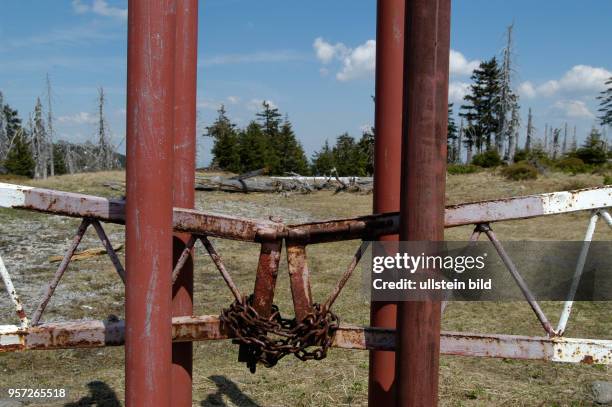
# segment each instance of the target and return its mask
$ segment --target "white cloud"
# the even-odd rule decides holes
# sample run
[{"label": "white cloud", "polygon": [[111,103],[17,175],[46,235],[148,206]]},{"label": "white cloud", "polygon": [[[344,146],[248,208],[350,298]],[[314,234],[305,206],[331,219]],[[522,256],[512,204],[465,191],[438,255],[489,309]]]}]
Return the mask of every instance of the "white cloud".
[{"label": "white cloud", "polygon": [[[371,77],[375,71],[376,53],[376,40],[369,40],[353,49],[340,42],[334,44],[326,41],[321,37],[317,37],[313,43],[313,47],[317,59],[324,65],[328,65],[335,61],[340,62],[340,68],[336,75],[336,79],[340,81],[347,81],[364,77]],[[450,73],[453,75],[470,75],[475,68],[479,66],[480,60],[468,60],[462,53],[455,50],[450,50]],[[321,67],[320,72],[321,76],[326,76],[329,72],[328,67]]]},{"label": "white cloud", "polygon": [[525,96],[532,98],[537,96],[550,97],[558,93],[597,93],[605,88],[604,82],[612,76],[612,72],[602,67],[594,67],[586,65],[576,65],[566,72],[561,78],[547,81],[535,87],[531,82],[524,82],[519,89]]},{"label": "white cloud", "polygon": [[589,109],[585,103],[585,102],[577,100],[562,100],[557,102],[553,105],[553,109],[560,113],[568,118],[579,119],[593,119],[595,116]]},{"label": "white cloud", "polygon": [[58,116],[58,122],[68,124],[92,124],[97,122],[97,117],[96,117],[90,113],[86,112],[80,112],[70,115]]},{"label": "white cloud", "polygon": [[333,59],[337,59],[342,58],[346,55],[349,50],[343,43],[336,43],[336,45],[326,42],[323,38],[319,37],[314,40],[313,47],[317,57],[324,65],[330,63]]},{"label": "white cloud", "polygon": [[450,49],[450,58],[449,62],[450,64],[449,70],[451,75],[464,75],[468,76],[472,74],[473,70],[479,66],[480,62],[479,60],[468,60],[461,52]]},{"label": "white cloud", "polygon": [[469,92],[470,86],[469,84],[464,82],[453,81],[449,83],[449,101],[454,102],[458,102],[462,101],[464,96]]},{"label": "white cloud", "polygon": [[87,3],[83,3],[82,0],[73,0],[72,5],[74,12],[78,14],[82,14],[91,13],[102,16],[118,18],[123,20],[127,19],[128,10],[123,8],[110,6],[106,0],[93,0],[91,4]]},{"label": "white cloud", "polygon": [[375,71],[376,50],[376,42],[373,40],[368,40],[363,44],[349,51],[342,61],[343,66],[340,72],[336,73],[336,78],[340,81],[347,81],[363,77],[368,76]]},{"label": "white cloud", "polygon": [[241,100],[240,97],[236,96],[229,96],[228,95],[227,100],[230,104],[238,104],[240,101]]},{"label": "white cloud", "polygon": [[534,86],[530,81],[527,81],[520,84],[518,89],[520,95],[525,97],[528,98],[534,98],[536,95],[536,90]]},{"label": "white cloud", "polygon": [[[313,46],[317,58],[322,64],[326,65],[335,60],[340,62],[341,66],[340,70],[336,73],[336,79],[340,81],[347,81],[364,77],[370,76],[374,73],[376,52],[376,40],[369,40],[362,44],[354,48],[350,48],[342,43],[332,44],[319,37],[314,40]],[[330,71],[326,68],[320,68],[320,74],[325,77]]]}]

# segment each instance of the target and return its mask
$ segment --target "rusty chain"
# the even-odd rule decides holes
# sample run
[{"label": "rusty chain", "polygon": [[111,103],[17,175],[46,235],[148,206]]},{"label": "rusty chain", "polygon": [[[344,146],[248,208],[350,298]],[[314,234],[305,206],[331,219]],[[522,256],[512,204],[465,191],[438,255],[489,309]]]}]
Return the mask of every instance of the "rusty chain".
[{"label": "rusty chain", "polygon": [[255,371],[256,364],[260,363],[267,367],[272,367],[286,355],[292,354],[301,360],[320,360],[326,357],[327,352],[333,341],[333,336],[339,325],[338,317],[329,310],[323,310],[320,304],[314,304],[310,313],[300,322],[282,317],[277,306],[273,305],[271,315],[267,318],[261,317],[251,305],[252,296],[241,301],[236,301],[220,314],[220,320],[229,333],[235,336],[235,342],[245,345],[240,359],[246,362],[252,373]]}]

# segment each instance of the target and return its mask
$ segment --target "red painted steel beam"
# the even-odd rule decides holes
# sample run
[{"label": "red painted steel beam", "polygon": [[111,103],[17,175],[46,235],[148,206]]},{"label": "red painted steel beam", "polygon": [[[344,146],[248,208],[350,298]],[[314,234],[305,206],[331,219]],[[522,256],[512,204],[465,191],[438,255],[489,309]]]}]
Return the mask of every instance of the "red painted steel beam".
[{"label": "red painted steel beam", "polygon": [[[198,19],[198,0],[176,0],[176,39],[174,77],[174,138],[173,207],[194,208],[195,202],[196,134],[197,49]],[[191,342],[177,342],[172,344],[172,363],[171,378],[173,407],[190,407],[192,403],[193,346]],[[186,259],[172,289],[172,316],[191,316],[193,312],[193,250],[191,255]],[[173,238],[174,256],[173,262],[175,266],[191,236],[187,233],[175,233]]]},{"label": "red painted steel beam", "polygon": [[171,406],[172,331],[171,320],[172,221],[173,143],[174,121],[174,76],[176,4],[174,0],[130,0],[128,6],[127,134],[126,235],[126,356],[125,360],[126,406]]},{"label": "red painted steel beam", "polygon": [[[450,0],[406,0],[405,21],[404,68],[405,75],[403,107],[402,167],[400,213],[400,241],[440,241],[444,239],[444,207],[445,197],[448,71],[450,34]],[[438,400],[438,383],[441,307],[439,302],[423,301],[419,302],[402,302],[398,304],[397,327],[396,372],[397,406],[435,406]]]},{"label": "red painted steel beam", "polygon": [[[375,128],[373,204],[374,214],[399,211],[401,162],[403,58],[404,46],[404,18],[405,0],[377,0],[377,33],[375,103]],[[370,405],[393,405],[395,401],[395,389],[393,385],[395,374],[395,353],[388,351],[370,351],[368,398]],[[371,302],[370,326],[395,329],[397,304],[390,302]],[[380,236],[380,240],[398,240],[398,235]]]}]

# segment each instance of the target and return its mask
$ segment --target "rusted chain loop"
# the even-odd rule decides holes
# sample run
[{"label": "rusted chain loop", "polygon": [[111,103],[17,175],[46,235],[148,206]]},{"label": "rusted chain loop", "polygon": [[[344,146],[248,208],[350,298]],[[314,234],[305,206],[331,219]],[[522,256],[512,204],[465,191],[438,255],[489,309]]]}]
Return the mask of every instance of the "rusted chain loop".
[{"label": "rusted chain loop", "polygon": [[287,355],[292,354],[301,360],[320,360],[326,357],[327,351],[332,344],[334,335],[339,325],[338,317],[330,311],[323,311],[320,304],[314,304],[311,312],[299,323],[295,318],[291,319],[283,318],[277,306],[273,304],[271,314],[267,318],[260,316],[251,304],[252,296],[241,301],[236,301],[221,313],[220,319],[225,329],[234,337],[236,342],[248,346],[244,347],[248,353],[246,357],[248,366],[254,371],[254,367],[258,362],[267,367],[271,367],[277,364],[280,359]]}]

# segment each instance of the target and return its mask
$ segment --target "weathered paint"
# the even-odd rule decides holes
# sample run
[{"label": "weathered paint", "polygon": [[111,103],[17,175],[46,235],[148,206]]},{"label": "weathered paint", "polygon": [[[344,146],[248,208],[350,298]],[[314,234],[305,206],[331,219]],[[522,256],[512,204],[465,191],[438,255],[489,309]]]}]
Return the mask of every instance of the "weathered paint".
[{"label": "weathered paint", "polygon": [[595,211],[591,214],[579,256],[576,265],[574,274],[568,295],[563,307],[556,330],[557,335],[562,335],[565,331],[573,306],[573,301],[579,285],[592,239],[594,234],[599,216],[599,212]]},{"label": "weathered paint", "polygon": [[[395,234],[399,232],[399,214],[395,212],[342,219],[336,219],[289,225],[265,220],[254,220],[189,209],[174,208],[173,222],[175,231],[187,232],[243,241],[271,241],[286,238],[306,244],[311,244],[354,239],[372,239],[382,235]],[[612,186],[594,188],[460,204],[445,207],[445,224],[447,228],[465,225],[523,219],[593,209],[603,209],[612,205]],[[0,206],[19,209],[25,209],[74,217],[86,217],[112,223],[124,223],[125,201],[113,200],[89,195],[26,187],[10,184],[0,183]],[[597,198],[593,203],[585,203],[586,196]],[[28,196],[36,196],[38,199],[29,199]],[[23,193],[24,199],[18,197]]]},{"label": "weathered paint", "polygon": [[281,255],[282,245],[282,241],[262,243],[259,258],[253,294],[253,307],[261,317],[267,317],[270,315],[272,308],[276,283]]},{"label": "weathered paint", "polygon": [[0,276],[4,284],[5,289],[11,300],[14,306],[16,315],[20,319],[21,323],[21,327],[28,327],[29,321],[23,308],[23,306],[19,296],[16,291],[9,273],[5,266],[4,261],[0,255]]},{"label": "weathered paint", "polygon": [[312,297],[310,281],[310,274],[307,263],[306,252],[305,246],[291,242],[287,242],[287,253],[288,267],[292,297],[294,308],[295,316],[298,321],[303,320],[312,309]]},{"label": "weathered paint", "polygon": [[[469,333],[442,331],[440,352],[447,355],[535,360],[541,360],[553,362],[612,365],[612,340],[592,339],[533,337],[514,335]],[[125,338],[125,324],[123,320],[114,319],[110,321],[95,321],[89,320],[48,323],[24,329],[16,325],[0,325],[0,352],[117,346],[123,345]],[[357,350],[380,350],[391,351],[395,349],[396,339],[395,329],[364,327],[342,324],[335,334],[333,347]],[[172,318],[172,338],[173,342],[216,340],[231,339],[217,316],[210,315],[176,317]]]},{"label": "weathered paint", "polygon": [[[399,241],[444,241],[445,211],[445,184],[446,180],[449,54],[450,50],[450,0],[405,0],[405,15],[403,113],[400,214]],[[438,394],[441,306],[439,301],[398,302],[397,310],[396,377],[396,406],[410,406],[437,405]]]},{"label": "weathered paint", "polygon": [[[377,0],[376,25],[375,113],[374,164],[373,203],[373,214],[399,212],[401,163],[402,109],[404,70],[403,72],[404,40],[404,20],[405,0]],[[395,390],[393,386],[395,375],[395,355],[391,352],[371,352],[369,362],[368,401],[370,405],[393,405],[395,401]],[[370,325],[374,327],[396,328],[396,304],[388,302],[372,302],[370,309]],[[381,231],[378,240],[398,240],[397,234],[385,235]],[[395,233],[397,233],[399,217],[395,217]]]},{"label": "weathered paint", "polygon": [[174,93],[176,21],[176,0],[129,0],[128,5],[126,150],[126,200],[125,204],[126,234],[126,267],[127,275],[125,299],[126,328],[125,367],[125,400],[127,406],[153,406],[168,407],[172,405],[171,392],[172,346],[171,342],[173,243],[172,227],[173,205],[174,110],[175,104]]},{"label": "weathered paint", "polygon": [[[174,95],[174,109],[173,190],[173,203],[174,207],[193,208],[195,203],[196,133],[197,54],[198,22],[198,0],[176,0],[175,64],[174,71],[175,90]],[[171,373],[172,399],[173,407],[190,407],[192,403],[192,387],[193,351],[191,343],[173,343],[172,348],[172,369]],[[173,273],[172,306],[172,316],[193,315],[193,260],[192,251],[187,251],[188,256],[181,267],[182,271],[176,279]],[[174,233],[174,269],[192,235],[184,233]]]}]

